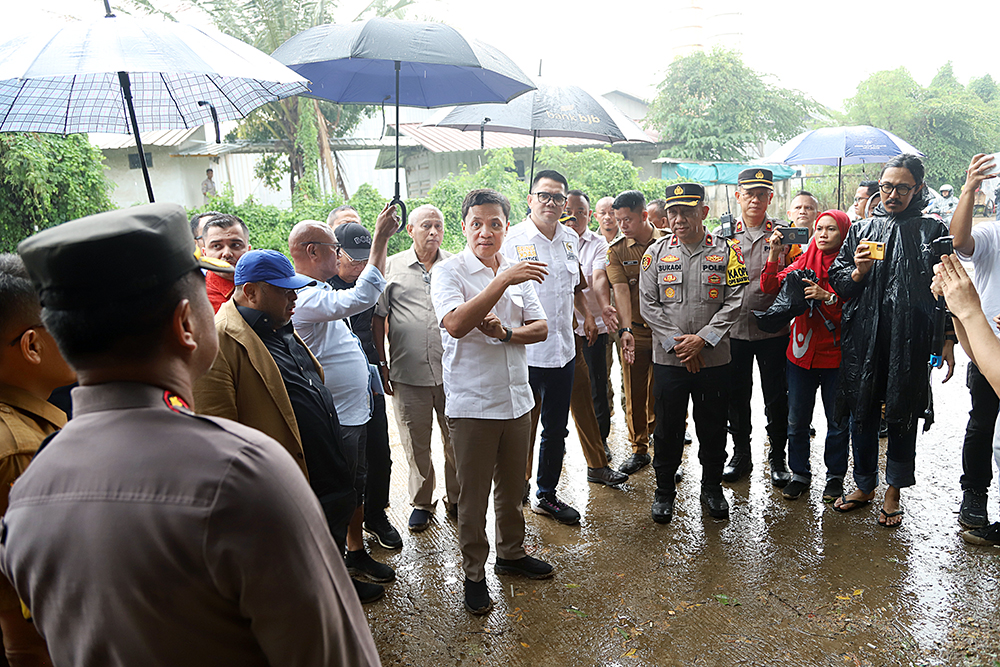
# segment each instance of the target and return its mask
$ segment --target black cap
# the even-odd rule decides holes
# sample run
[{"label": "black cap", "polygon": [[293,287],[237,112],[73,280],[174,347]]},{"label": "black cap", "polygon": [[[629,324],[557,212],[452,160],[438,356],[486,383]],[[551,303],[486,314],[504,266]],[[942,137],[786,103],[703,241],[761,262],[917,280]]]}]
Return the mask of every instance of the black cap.
[{"label": "black cap", "polygon": [[191,235],[188,218],[184,208],[176,204],[156,203],[92,215],[47,229],[21,242],[18,249],[44,307],[60,310],[75,310],[137,296],[147,291],[169,285],[186,273],[202,268],[231,273],[235,269],[226,263],[201,256]]},{"label": "black cap", "polygon": [[697,205],[703,201],[705,196],[705,191],[703,186],[698,183],[683,183],[673,186],[667,186],[665,200],[664,208],[668,208],[676,205],[682,205],[692,207]]},{"label": "black cap", "polygon": [[740,172],[738,176],[738,185],[746,189],[760,187],[764,187],[773,190],[773,174],[771,170],[757,167],[753,167]]},{"label": "black cap", "polygon": [[355,261],[366,261],[369,257],[372,241],[371,233],[359,223],[349,222],[337,226],[334,231],[336,237],[342,248],[343,252],[347,254],[349,258]]}]

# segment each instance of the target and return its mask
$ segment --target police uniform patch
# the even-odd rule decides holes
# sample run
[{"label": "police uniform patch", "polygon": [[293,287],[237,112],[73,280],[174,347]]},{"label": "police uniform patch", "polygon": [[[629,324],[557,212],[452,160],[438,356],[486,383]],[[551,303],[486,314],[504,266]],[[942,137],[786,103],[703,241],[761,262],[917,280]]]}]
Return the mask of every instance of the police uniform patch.
[{"label": "police uniform patch", "polygon": [[672,273],[668,273],[663,277],[663,281],[667,283],[677,282],[677,277],[676,275]]},{"label": "police uniform patch", "polygon": [[530,244],[528,245],[517,245],[516,248],[517,254],[519,261],[539,261],[539,257],[536,248],[534,244]]},{"label": "police uniform patch", "polygon": [[648,269],[652,262],[652,258],[649,254],[644,254],[641,260],[641,268],[644,272]]},{"label": "police uniform patch", "polygon": [[730,286],[744,285],[750,282],[748,273],[743,258],[742,254],[735,245],[730,244],[731,251],[727,267],[726,283]]},{"label": "police uniform patch", "polygon": [[679,257],[675,255],[671,254],[661,258],[662,261],[667,262],[675,262],[679,261]]},{"label": "police uniform patch", "polygon": [[768,231],[772,231],[773,229],[773,223],[769,220],[765,222],[765,230]]},{"label": "police uniform patch", "polygon": [[708,292],[710,298],[714,300],[718,298],[719,296],[719,289],[717,288],[710,288]]},{"label": "police uniform patch", "polygon": [[675,295],[675,289],[672,287],[667,287],[664,292],[664,296],[667,298],[673,298]]},{"label": "police uniform patch", "polygon": [[189,415],[193,415],[194,413],[185,401],[179,396],[169,391],[164,391],[163,396],[163,400],[167,407],[173,411],[182,414]]},{"label": "police uniform patch", "polygon": [[721,262],[725,259],[722,255],[714,254],[706,257],[705,258],[706,261],[716,263]]},{"label": "police uniform patch", "polygon": [[721,284],[722,280],[721,274],[713,273],[708,276],[708,283],[710,284],[717,285]]}]

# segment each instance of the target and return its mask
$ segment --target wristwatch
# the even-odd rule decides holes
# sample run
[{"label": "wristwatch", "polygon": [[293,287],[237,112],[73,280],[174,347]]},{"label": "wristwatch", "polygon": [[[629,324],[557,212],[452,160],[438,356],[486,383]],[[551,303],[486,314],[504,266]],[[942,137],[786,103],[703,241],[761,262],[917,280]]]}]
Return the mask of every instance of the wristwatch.
[{"label": "wristwatch", "polygon": [[624,327],[619,329],[617,333],[619,337],[624,333],[626,332],[631,334],[633,333],[631,328],[627,327]]},{"label": "wristwatch", "polygon": [[506,333],[505,337],[499,340],[505,343],[510,341],[513,333],[513,329],[505,326],[504,329]]},{"label": "wristwatch", "polygon": [[837,297],[835,293],[831,293],[831,294],[830,298],[824,301],[825,305],[831,306],[835,304],[837,300]]},{"label": "wristwatch", "polygon": [[381,360],[379,362],[379,366],[382,367],[387,367],[387,361]]}]

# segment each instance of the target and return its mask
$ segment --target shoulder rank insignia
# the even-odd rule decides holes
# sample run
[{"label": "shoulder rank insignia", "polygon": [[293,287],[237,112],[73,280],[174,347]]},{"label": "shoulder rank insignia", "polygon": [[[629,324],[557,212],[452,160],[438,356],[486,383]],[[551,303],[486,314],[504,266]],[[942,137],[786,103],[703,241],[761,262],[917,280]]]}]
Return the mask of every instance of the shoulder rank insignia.
[{"label": "shoulder rank insignia", "polygon": [[177,413],[188,415],[194,415],[193,411],[181,397],[169,391],[164,391],[163,396],[164,402],[168,408]]},{"label": "shoulder rank insignia", "polygon": [[774,226],[772,221],[770,220],[766,220],[765,223],[765,231],[772,231]]}]

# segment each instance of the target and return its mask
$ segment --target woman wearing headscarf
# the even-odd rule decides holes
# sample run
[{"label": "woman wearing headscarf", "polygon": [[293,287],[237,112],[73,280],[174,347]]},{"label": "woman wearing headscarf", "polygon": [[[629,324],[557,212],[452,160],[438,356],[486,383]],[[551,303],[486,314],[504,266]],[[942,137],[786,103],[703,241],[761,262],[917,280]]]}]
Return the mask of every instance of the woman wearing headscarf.
[{"label": "woman wearing headscarf", "polygon": [[804,278],[806,300],[810,301],[809,310],[793,319],[787,355],[787,375],[789,400],[788,451],[792,479],[781,493],[787,500],[797,499],[811,484],[810,453],[810,429],[817,389],[820,389],[827,420],[827,430],[824,455],[827,471],[823,500],[830,503],[843,494],[843,482],[848,465],[849,421],[847,417],[836,418],[835,407],[840,361],[841,302],[829,282],[828,271],[838,253],[851,225],[847,214],[838,210],[828,210],[817,218],[812,239],[805,251],[790,265],[781,270],[781,232],[776,230],[769,240],[770,248],[768,260],[760,277],[761,290],[767,293],[777,293],[791,271],[811,269],[818,278],[815,282]]}]

